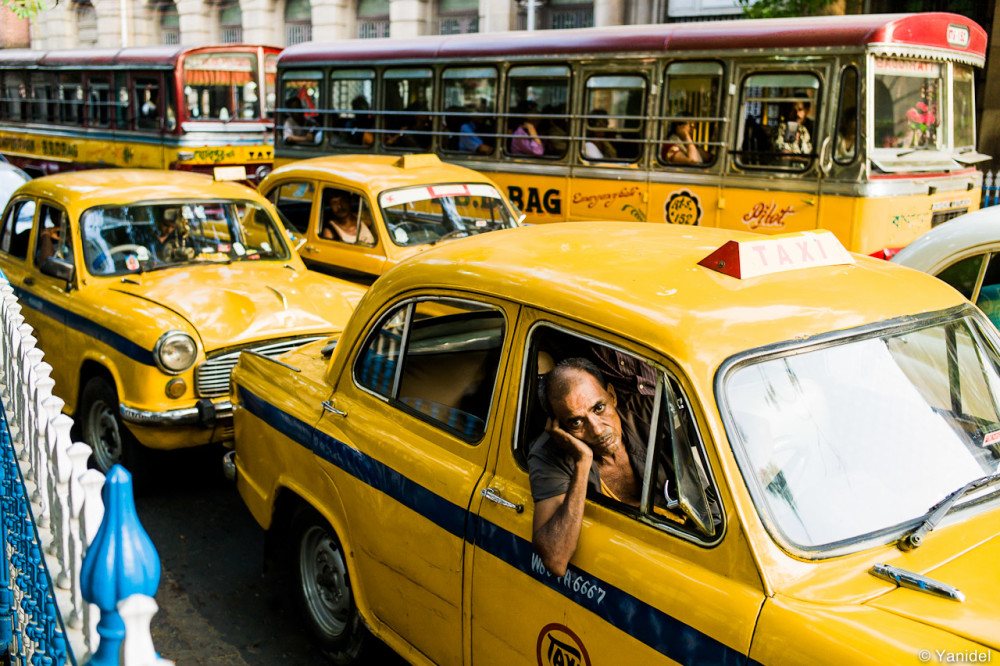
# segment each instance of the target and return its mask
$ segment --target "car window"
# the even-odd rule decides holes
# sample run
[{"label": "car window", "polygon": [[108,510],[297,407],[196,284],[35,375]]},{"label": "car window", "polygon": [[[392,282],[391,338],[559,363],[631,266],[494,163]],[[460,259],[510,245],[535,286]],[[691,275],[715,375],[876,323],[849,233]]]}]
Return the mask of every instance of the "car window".
[{"label": "car window", "polygon": [[389,312],[371,332],[354,365],[354,378],[359,385],[389,400],[392,406],[425,419],[446,431],[468,442],[479,441],[485,432],[498,375],[500,358],[506,326],[502,312],[491,306],[458,299],[410,300]]},{"label": "car window", "polygon": [[323,188],[321,213],[317,222],[318,227],[317,234],[320,239],[355,245],[374,246],[376,242],[376,232],[370,209],[362,195],[338,188]]},{"label": "car window", "polygon": [[940,272],[937,277],[952,286],[968,299],[973,299],[976,284],[984,261],[989,255],[975,255],[961,260]]},{"label": "car window", "polygon": [[294,231],[304,235],[308,230],[314,195],[314,184],[307,181],[294,181],[281,184],[269,192],[266,196],[282,214],[287,225]]},{"label": "car window", "polygon": [[35,265],[40,267],[45,260],[51,257],[73,263],[72,243],[68,221],[64,212],[60,209],[48,204],[43,204],[40,209],[38,229],[36,238],[34,259]]},{"label": "car window", "polygon": [[996,252],[988,256],[988,261],[979,292],[975,302],[978,307],[982,310],[996,327],[1000,328],[1000,258]]},{"label": "car window", "polygon": [[588,499],[624,512],[690,539],[703,542],[714,542],[722,532],[718,493],[710,475],[705,453],[689,402],[676,379],[646,360],[617,347],[546,325],[538,325],[530,333],[523,383],[520,394],[520,418],[514,456],[533,477],[531,457],[542,455],[548,436],[545,431],[548,414],[539,385],[556,364],[584,359],[597,367],[606,386],[610,385],[615,397],[615,408],[621,424],[622,435],[637,482],[641,485],[640,506],[632,506],[589,487]]},{"label": "car window", "polygon": [[4,220],[3,229],[0,235],[0,249],[11,256],[20,259],[26,259],[36,205],[34,200],[23,200],[13,203],[7,210],[7,214]]}]

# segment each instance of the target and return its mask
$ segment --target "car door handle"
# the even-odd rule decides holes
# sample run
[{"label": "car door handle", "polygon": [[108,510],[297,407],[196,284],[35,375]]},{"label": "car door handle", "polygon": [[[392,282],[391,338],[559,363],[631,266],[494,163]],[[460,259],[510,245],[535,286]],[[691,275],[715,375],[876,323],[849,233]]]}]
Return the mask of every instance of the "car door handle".
[{"label": "car door handle", "polygon": [[310,245],[307,245],[303,247],[303,251],[310,252],[317,252],[318,250],[319,249]]},{"label": "car door handle", "polygon": [[486,488],[481,491],[481,495],[488,500],[505,507],[514,509],[519,514],[524,511],[524,506],[521,504],[515,504],[502,498],[494,488]]},{"label": "car door handle", "polygon": [[335,407],[331,401],[327,400],[322,402],[323,409],[334,414],[345,417],[347,416],[347,412],[339,409]]},{"label": "car door handle", "polygon": [[32,286],[36,283],[35,282],[34,278],[29,276],[30,277],[25,277],[23,280],[23,285]]}]

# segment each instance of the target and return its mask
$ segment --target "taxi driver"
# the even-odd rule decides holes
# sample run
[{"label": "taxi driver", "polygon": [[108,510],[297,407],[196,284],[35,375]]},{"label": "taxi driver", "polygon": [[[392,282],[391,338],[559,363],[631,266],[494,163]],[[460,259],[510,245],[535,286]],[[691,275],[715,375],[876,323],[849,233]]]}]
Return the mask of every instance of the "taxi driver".
[{"label": "taxi driver", "polygon": [[196,251],[191,247],[189,229],[180,211],[176,208],[169,208],[164,211],[157,230],[155,249],[161,261],[166,262],[178,262],[193,259]]},{"label": "taxi driver", "polygon": [[548,570],[556,575],[563,575],[578,543],[588,487],[626,504],[638,506],[642,487],[635,470],[643,470],[645,453],[636,433],[624,430],[614,389],[594,363],[584,358],[570,358],[562,361],[543,377],[539,389],[539,396],[549,415],[545,433],[531,444],[528,460],[530,483],[535,505],[533,521],[533,545]]}]

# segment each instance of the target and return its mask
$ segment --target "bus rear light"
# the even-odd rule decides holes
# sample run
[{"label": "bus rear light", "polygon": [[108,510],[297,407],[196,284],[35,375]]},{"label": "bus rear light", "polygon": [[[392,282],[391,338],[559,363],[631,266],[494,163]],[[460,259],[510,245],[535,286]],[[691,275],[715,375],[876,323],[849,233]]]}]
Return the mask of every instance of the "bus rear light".
[{"label": "bus rear light", "polygon": [[780,272],[805,268],[843,264],[853,264],[854,260],[833,233],[828,231],[806,231],[768,237],[760,240],[746,241],[729,241],[701,261],[699,265],[732,277],[743,279]]}]

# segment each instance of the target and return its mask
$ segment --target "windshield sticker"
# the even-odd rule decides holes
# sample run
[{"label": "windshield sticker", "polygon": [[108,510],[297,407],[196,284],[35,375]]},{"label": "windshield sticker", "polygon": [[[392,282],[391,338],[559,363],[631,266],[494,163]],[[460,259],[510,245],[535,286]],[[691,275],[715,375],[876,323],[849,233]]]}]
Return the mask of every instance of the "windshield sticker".
[{"label": "windshield sticker", "polygon": [[988,433],[984,436],[982,444],[983,447],[987,447],[1000,443],[1000,430],[996,430]]},{"label": "windshield sticker", "polygon": [[243,245],[239,242],[235,242],[232,246],[233,251],[239,256],[243,257],[246,253],[246,250]]},{"label": "windshield sticker", "polygon": [[143,246],[139,246],[136,250],[136,255],[139,261],[147,261],[151,258],[148,247]]},{"label": "windshield sticker", "polygon": [[408,233],[404,229],[400,228],[396,228],[393,232],[394,240],[399,244],[406,244],[409,239]]},{"label": "windshield sticker", "polygon": [[696,195],[687,190],[672,193],[665,205],[665,221],[672,224],[693,225],[699,225],[702,214],[700,202]]},{"label": "windshield sticker", "polygon": [[589,654],[578,635],[567,627],[558,623],[552,623],[543,627],[538,637],[536,645],[536,656],[538,666],[591,666]]},{"label": "windshield sticker", "polygon": [[383,207],[388,207],[425,200],[454,196],[476,196],[497,199],[501,198],[496,189],[489,185],[481,184],[452,184],[450,185],[423,186],[388,192],[381,194],[379,200]]},{"label": "windshield sticker", "polygon": [[126,259],[126,268],[133,271],[138,270],[140,266],[139,261],[135,255],[129,254]]}]

